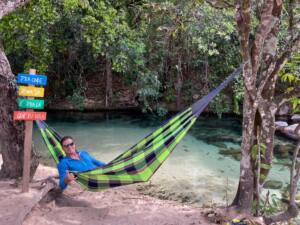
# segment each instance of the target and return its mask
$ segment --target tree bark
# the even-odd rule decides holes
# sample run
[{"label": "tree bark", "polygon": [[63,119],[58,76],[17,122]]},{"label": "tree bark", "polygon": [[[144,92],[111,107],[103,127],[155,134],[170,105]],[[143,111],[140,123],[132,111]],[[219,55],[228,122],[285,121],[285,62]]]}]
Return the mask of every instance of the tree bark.
[{"label": "tree bark", "polygon": [[[0,138],[1,150],[3,162],[0,172],[0,178],[17,178],[22,176],[23,168],[23,155],[24,133],[24,123],[22,122],[13,121],[13,112],[17,110],[17,87],[16,82],[9,63],[5,54],[2,47],[0,45],[0,116]],[[31,165],[31,177],[33,176],[38,165],[38,161],[36,155],[33,151]]]},{"label": "tree bark", "polygon": [[30,1],[28,0],[1,0],[0,3],[0,20],[6,15],[14,11],[19,7],[24,5]]},{"label": "tree bark", "polygon": [[112,103],[113,90],[112,89],[112,65],[111,60],[107,55],[106,57],[106,96],[105,107],[110,107]]},{"label": "tree bark", "polygon": [[[245,1],[240,1],[237,5],[236,19],[240,38],[241,52],[244,64],[244,73],[245,93],[243,115],[243,130],[242,153],[240,171],[240,178],[238,191],[232,205],[237,207],[241,211],[245,213],[250,213],[253,202],[254,194],[259,200],[259,193],[255,193],[261,188],[255,188],[256,185],[262,185],[265,180],[260,178],[260,184],[256,184],[255,181],[258,180],[254,172],[256,170],[255,165],[255,160],[251,158],[251,148],[258,143],[263,143],[266,147],[266,152],[260,160],[262,165],[266,164],[271,166],[273,153],[273,146],[275,127],[275,114],[277,110],[276,104],[273,101],[277,76],[270,76],[274,71],[274,57],[277,46],[277,38],[279,29],[279,23],[282,7],[282,1],[266,0],[261,10],[260,21],[256,31],[253,43],[250,43],[250,26],[251,0]],[[261,140],[257,140],[255,134],[256,127],[260,127],[261,131],[260,135]],[[265,177],[268,175],[269,169],[261,168],[261,173]]]},{"label": "tree bark", "polygon": [[242,58],[244,63],[243,74],[244,81],[245,85],[245,92],[243,108],[243,136],[241,148],[240,178],[239,183],[238,190],[234,200],[231,206],[236,208],[239,211],[245,213],[250,213],[252,205],[254,189],[254,177],[250,153],[253,140],[254,131],[254,124],[257,106],[255,104],[255,90],[254,81],[255,77],[252,76],[252,70],[251,59],[249,49],[250,20],[251,5],[251,1],[247,0],[243,1],[238,1],[236,8],[236,17],[237,25],[239,33],[241,49]]},{"label": "tree bark", "polygon": [[176,92],[176,106],[177,110],[181,110],[182,94],[183,79],[182,74],[182,61],[181,56],[179,53],[178,59],[177,76],[175,88]]},{"label": "tree bark", "polygon": [[244,102],[243,109],[243,130],[242,147],[240,169],[240,179],[237,193],[234,200],[232,204],[239,212],[250,213],[252,205],[254,189],[254,176],[252,164],[251,159],[251,149],[253,140],[254,130],[254,124],[256,112],[256,108],[251,100],[249,95],[245,92]]}]

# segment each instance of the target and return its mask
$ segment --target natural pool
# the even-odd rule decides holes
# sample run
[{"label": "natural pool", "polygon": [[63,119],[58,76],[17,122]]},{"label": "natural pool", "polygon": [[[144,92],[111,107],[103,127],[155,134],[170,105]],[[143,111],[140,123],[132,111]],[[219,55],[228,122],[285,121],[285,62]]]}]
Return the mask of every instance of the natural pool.
[{"label": "natural pool", "polygon": [[[220,119],[215,117],[201,116],[186,136],[147,184],[138,185],[137,188],[144,193],[167,199],[180,200],[178,201],[193,203],[200,205],[223,204],[230,203],[236,191],[239,174],[239,162],[231,157],[220,154],[219,151],[226,149],[239,149],[241,137],[241,122],[239,118],[228,117]],[[48,124],[64,135],[70,135],[74,137],[78,149],[86,149],[97,158],[103,161],[108,162],[113,159],[141,139],[161,125],[166,120],[157,117],[136,113],[65,113],[57,112],[59,113],[49,113],[48,120]],[[51,159],[37,129],[34,129],[34,142],[36,149],[38,149],[44,163],[51,165]],[[269,178],[280,181],[287,185],[288,171],[285,167],[278,165],[274,165]],[[288,140],[276,140],[281,142],[285,142]],[[275,158],[275,162],[280,161]]]}]

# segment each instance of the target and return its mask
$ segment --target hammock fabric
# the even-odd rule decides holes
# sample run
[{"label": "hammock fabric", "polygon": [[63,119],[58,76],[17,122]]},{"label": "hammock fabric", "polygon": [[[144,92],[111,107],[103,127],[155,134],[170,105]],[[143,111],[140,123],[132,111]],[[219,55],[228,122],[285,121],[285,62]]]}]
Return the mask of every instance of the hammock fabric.
[{"label": "hammock fabric", "polygon": [[[85,189],[92,191],[98,191],[102,189],[109,188],[141,182],[147,182],[155,172],[167,158],[176,146],[186,134],[191,127],[195,122],[197,118],[209,103],[219,92],[241,72],[241,67],[239,67],[222,83],[215,89],[184,111],[176,115],[170,119],[163,125],[136,144],[103,167],[100,167],[90,171],[74,173],[77,177],[76,181]],[[65,156],[65,154],[60,144],[61,136],[54,129],[49,127],[44,121],[36,121],[46,145],[50,152],[56,163],[59,163],[59,160]]]}]

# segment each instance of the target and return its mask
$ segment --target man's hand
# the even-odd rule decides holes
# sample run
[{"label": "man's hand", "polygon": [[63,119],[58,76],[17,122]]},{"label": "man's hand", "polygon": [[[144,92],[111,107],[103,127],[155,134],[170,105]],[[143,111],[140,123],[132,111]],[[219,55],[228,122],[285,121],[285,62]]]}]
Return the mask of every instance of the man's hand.
[{"label": "man's hand", "polygon": [[67,173],[64,180],[65,183],[68,184],[75,180],[75,178],[74,174],[71,173],[67,171]]}]

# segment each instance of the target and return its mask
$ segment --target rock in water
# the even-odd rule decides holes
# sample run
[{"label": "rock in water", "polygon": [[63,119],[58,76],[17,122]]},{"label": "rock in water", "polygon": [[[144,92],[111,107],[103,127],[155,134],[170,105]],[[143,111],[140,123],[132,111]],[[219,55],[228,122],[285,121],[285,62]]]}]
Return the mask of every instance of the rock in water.
[{"label": "rock in water", "polygon": [[281,189],[283,185],[284,184],[280,181],[273,180],[269,180],[265,182],[263,186],[265,189]]}]

